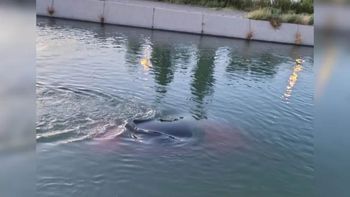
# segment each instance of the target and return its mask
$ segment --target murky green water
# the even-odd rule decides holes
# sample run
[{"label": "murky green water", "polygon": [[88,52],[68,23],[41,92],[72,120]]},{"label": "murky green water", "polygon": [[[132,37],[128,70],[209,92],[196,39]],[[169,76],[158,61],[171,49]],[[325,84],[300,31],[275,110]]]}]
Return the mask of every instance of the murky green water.
[{"label": "murky green water", "polygon": [[[38,18],[37,27],[37,135],[38,170],[37,185],[38,196],[132,196],[158,197],[169,196],[250,196],[283,197],[311,196],[313,184],[313,94],[314,90],[313,49],[303,47],[228,39],[114,26],[101,26],[97,24]],[[161,132],[172,130],[175,137],[168,140],[155,136],[133,137],[125,126],[125,121],[134,119],[154,119],[155,125],[152,129]],[[301,65],[296,65],[295,59],[300,56],[306,61]],[[175,133],[183,131],[192,134],[184,137]]]}]

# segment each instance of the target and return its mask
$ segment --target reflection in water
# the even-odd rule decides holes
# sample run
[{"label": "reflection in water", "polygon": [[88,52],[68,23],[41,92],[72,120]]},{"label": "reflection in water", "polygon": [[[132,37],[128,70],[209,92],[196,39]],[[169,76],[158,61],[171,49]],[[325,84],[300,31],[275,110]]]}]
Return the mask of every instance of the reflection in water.
[{"label": "reflection in water", "polygon": [[243,57],[237,58],[237,56],[232,56],[230,62],[227,67],[226,70],[226,72],[235,74],[236,73],[245,73],[249,71],[251,63],[251,59],[249,58]]},{"label": "reflection in water", "polygon": [[284,99],[288,100],[289,98],[292,94],[293,89],[296,83],[297,83],[298,77],[299,72],[301,71],[303,67],[302,66],[301,62],[297,62],[293,69],[293,71],[289,78],[287,87],[283,96]]},{"label": "reflection in water", "polygon": [[[288,86],[296,99],[290,99],[290,105],[285,105],[281,98],[291,71],[292,46],[257,42],[251,42],[248,46],[245,41],[167,32],[150,31],[143,29],[105,25],[59,20],[54,25],[38,18],[37,96],[38,182],[38,196],[74,196],[78,193],[82,196],[138,196],[141,192],[145,196],[161,197],[170,192],[176,196],[237,196],[308,197],[312,195],[313,165],[313,88],[312,49],[299,47],[297,53],[307,59],[302,68],[295,67]],[[179,146],[158,143],[142,144],[129,139],[125,130],[125,120],[159,118],[164,128],[155,130],[162,132],[168,128],[184,131],[188,126],[195,127],[192,131],[193,136]],[[174,117],[184,117],[181,121],[169,122]],[[73,141],[79,142],[62,144],[56,147],[54,143]],[[153,138],[142,137],[152,143]],[[300,85],[295,86],[296,79]]]},{"label": "reflection in water", "polygon": [[152,53],[152,57],[153,71],[155,78],[156,83],[161,86],[167,86],[172,81],[174,76],[173,71],[172,58],[171,54],[171,50],[169,46],[165,46],[155,45],[154,46]]},{"label": "reflection in water", "polygon": [[191,89],[192,97],[195,102],[194,108],[192,111],[194,118],[199,119],[203,119],[207,118],[206,112],[204,108],[206,104],[204,100],[206,96],[212,94],[213,90],[212,88],[215,81],[213,73],[214,73],[215,50],[216,49],[210,48],[211,49],[200,50],[198,53],[198,59],[196,68],[192,71],[194,72],[193,76],[193,80],[191,84]]},{"label": "reflection in water", "polygon": [[152,47],[150,44],[146,44],[144,48],[142,57],[140,61],[140,63],[143,67],[144,70],[147,71],[152,67],[151,59]]},{"label": "reflection in water", "polygon": [[172,60],[172,51],[170,47],[171,46],[166,45],[154,44],[152,52],[151,60],[153,71],[155,81],[157,85],[156,88],[156,92],[160,94],[158,94],[156,100],[157,104],[165,95],[167,91],[167,87],[172,81],[174,77],[174,68]]},{"label": "reflection in water", "polygon": [[269,77],[272,77],[275,73],[276,75],[276,67],[281,63],[281,59],[277,57],[270,53],[264,53],[260,56],[259,56],[255,62],[254,66],[251,69],[251,71],[257,75],[261,75]]},{"label": "reflection in water", "polygon": [[181,47],[177,47],[176,49],[175,47],[175,58],[174,58],[177,63],[180,64],[180,68],[184,70],[186,70],[191,62],[190,63],[190,59],[192,56],[191,50],[192,48]]},{"label": "reflection in water", "polygon": [[128,38],[127,41],[126,46],[127,52],[126,50],[126,55],[125,59],[132,65],[138,65],[139,61],[139,55],[140,55],[142,51],[142,47],[143,41],[139,39],[132,38]]},{"label": "reflection in water", "polygon": [[240,49],[241,54],[238,54],[237,51],[233,51],[231,48],[229,55],[228,60],[229,58],[229,62],[226,68],[226,72],[230,74],[231,75],[240,74],[240,73],[244,74],[248,73],[250,65],[251,65],[251,59],[249,56],[250,52],[251,53],[248,46],[246,45],[241,48]]},{"label": "reflection in water", "polygon": [[249,74],[258,77],[274,77],[272,76],[276,74],[276,68],[278,64],[282,62],[282,59],[273,55],[273,54],[268,53],[258,54],[254,54],[254,56],[251,55],[253,54],[244,54],[243,56],[234,52],[232,52],[232,56],[231,57],[230,62],[225,70],[229,73],[237,75],[238,74]]}]

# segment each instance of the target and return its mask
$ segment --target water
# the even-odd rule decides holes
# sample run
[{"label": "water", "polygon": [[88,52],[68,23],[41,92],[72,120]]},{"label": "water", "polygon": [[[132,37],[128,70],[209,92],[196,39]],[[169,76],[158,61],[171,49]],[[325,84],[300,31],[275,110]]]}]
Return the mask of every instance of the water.
[{"label": "water", "polygon": [[[314,90],[313,49],[286,45],[210,37],[115,26],[102,26],[98,24],[37,18],[37,154],[37,186],[38,196],[153,196],[269,196],[311,196],[313,184],[313,94]],[[126,121],[141,120],[152,120],[149,125],[136,125],[143,129],[150,129],[162,132],[160,136],[139,135],[135,137],[126,127]],[[295,59],[301,57],[306,61],[301,65],[296,65]],[[185,137],[175,132],[191,133]]]},{"label": "water", "polygon": [[349,118],[350,106],[350,86],[349,79],[350,68],[348,63],[350,59],[349,52],[349,42],[348,35],[339,34],[338,30],[333,29],[330,35],[327,30],[322,30],[317,34],[315,38],[317,45],[315,49],[315,70],[317,74],[315,96],[315,115],[314,128],[317,133],[314,138],[315,150],[314,162],[315,164],[315,181],[316,195],[321,196],[334,196],[345,197],[349,196],[350,190],[348,186],[350,178],[350,170],[343,170],[350,165],[350,161],[349,152],[350,146],[349,142],[350,136],[349,130],[350,126]]}]

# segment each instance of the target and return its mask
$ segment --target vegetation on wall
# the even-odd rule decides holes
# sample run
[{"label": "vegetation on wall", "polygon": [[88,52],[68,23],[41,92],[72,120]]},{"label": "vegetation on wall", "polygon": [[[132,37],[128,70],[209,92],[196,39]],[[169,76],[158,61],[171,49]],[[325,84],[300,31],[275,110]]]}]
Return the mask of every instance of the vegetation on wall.
[{"label": "vegetation on wall", "polygon": [[298,14],[303,13],[313,14],[313,0],[158,0],[156,1],[175,3],[184,4],[197,5],[209,7],[224,8],[234,8],[246,11],[252,11],[257,9],[266,7],[279,9],[283,12],[291,10]]},{"label": "vegetation on wall", "polygon": [[216,8],[229,8],[241,10],[248,12],[247,17],[252,19],[261,20],[269,20],[273,26],[279,27],[278,26],[279,23],[284,22],[302,24],[313,24],[313,0],[155,0],[157,1],[174,3],[183,4],[195,5]]},{"label": "vegetation on wall", "polygon": [[312,25],[313,23],[313,15],[311,14],[302,13],[298,14],[291,10],[285,13],[283,13],[280,9],[272,8],[262,8],[249,12],[247,15],[248,18],[258,20],[266,20],[270,21],[272,26],[277,27],[282,23],[293,23],[307,25]]}]

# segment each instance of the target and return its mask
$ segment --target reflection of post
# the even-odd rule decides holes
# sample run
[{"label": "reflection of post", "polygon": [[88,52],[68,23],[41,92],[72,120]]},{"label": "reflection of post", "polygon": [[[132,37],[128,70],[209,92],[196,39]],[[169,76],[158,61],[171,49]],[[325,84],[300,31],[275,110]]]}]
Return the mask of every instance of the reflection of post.
[{"label": "reflection of post", "polygon": [[297,59],[296,62],[297,62],[293,69],[293,73],[291,74],[289,78],[287,87],[285,92],[283,96],[284,99],[288,100],[292,93],[294,87],[297,82],[298,78],[298,75],[299,73],[302,69],[303,68],[301,62],[297,61],[300,59]]},{"label": "reflection of post", "polygon": [[195,119],[200,119],[206,118],[205,106],[204,105],[204,100],[206,96],[212,94],[213,90],[212,88],[215,80],[213,75],[214,71],[215,49],[199,49],[198,56],[197,66],[194,70],[193,80],[191,86],[191,90],[193,97],[194,102],[195,100],[195,108],[192,113]]}]

